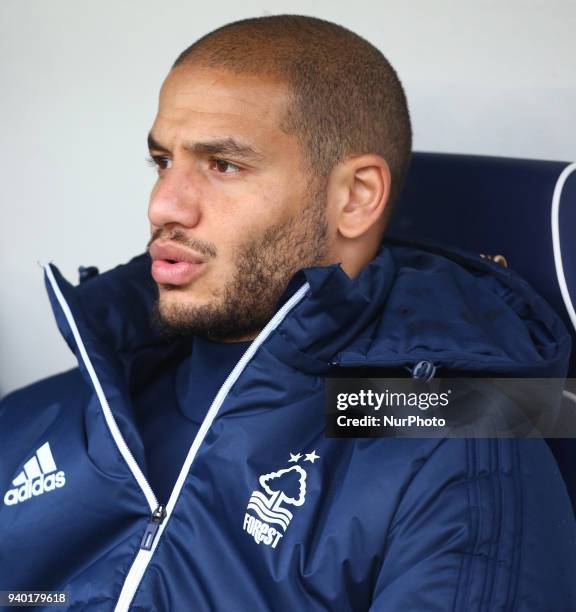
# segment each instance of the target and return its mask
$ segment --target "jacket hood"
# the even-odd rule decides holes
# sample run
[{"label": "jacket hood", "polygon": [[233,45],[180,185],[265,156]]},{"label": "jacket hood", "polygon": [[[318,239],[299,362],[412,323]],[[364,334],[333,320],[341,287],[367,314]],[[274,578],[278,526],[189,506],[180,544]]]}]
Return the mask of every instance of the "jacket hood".
[{"label": "jacket hood", "polygon": [[[376,367],[411,368],[422,360],[431,361],[436,368],[521,377],[565,377],[572,341],[561,320],[544,300],[517,274],[492,262],[455,249],[449,250],[386,238],[377,255],[354,279],[350,279],[338,264],[306,268],[295,274],[279,302],[278,307],[299,287],[308,282],[308,293],[290,312],[266,342],[265,346],[281,360],[302,371],[325,374],[335,367]],[[168,341],[160,336],[149,323],[156,295],[155,283],[150,275],[150,258],[142,255],[127,263],[73,287],[52,264],[50,269],[76,321],[87,351],[110,376],[141,380],[163,359],[190,348],[188,339]],[[46,283],[60,329],[73,351],[78,350],[51,284]]]}]

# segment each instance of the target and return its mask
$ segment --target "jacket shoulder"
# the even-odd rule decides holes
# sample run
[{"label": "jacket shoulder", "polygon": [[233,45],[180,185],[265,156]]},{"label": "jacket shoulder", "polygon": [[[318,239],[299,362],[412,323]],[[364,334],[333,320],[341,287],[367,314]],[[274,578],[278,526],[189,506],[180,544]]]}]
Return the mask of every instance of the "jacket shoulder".
[{"label": "jacket shoulder", "polygon": [[[89,387],[77,367],[70,370],[48,377],[10,393],[0,400],[0,421],[25,418],[32,412],[36,414],[44,408],[55,404],[64,405],[72,401],[76,402],[89,397],[91,392]],[[3,426],[0,430],[5,430]]]}]

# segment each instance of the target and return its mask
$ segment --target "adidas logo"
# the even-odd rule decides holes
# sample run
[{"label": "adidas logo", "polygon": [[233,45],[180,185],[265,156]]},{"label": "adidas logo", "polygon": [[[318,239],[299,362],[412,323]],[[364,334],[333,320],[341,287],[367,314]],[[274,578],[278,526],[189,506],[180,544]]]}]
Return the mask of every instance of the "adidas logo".
[{"label": "adidas logo", "polygon": [[14,505],[25,501],[31,498],[64,486],[65,484],[65,471],[60,471],[56,472],[57,468],[48,441],[38,449],[33,457],[25,463],[23,471],[21,472],[13,479],[12,484],[15,488],[8,490],[3,498],[6,505]]}]

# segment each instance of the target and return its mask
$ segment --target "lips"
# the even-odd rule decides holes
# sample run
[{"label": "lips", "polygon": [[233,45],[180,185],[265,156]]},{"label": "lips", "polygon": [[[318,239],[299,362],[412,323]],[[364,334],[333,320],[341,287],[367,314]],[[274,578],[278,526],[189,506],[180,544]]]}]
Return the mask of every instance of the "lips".
[{"label": "lips", "polygon": [[153,261],[151,269],[151,273],[154,279],[158,284],[185,285],[189,283],[200,275],[205,269],[207,264],[203,257],[195,253],[173,245],[153,243],[150,247],[149,251]]}]

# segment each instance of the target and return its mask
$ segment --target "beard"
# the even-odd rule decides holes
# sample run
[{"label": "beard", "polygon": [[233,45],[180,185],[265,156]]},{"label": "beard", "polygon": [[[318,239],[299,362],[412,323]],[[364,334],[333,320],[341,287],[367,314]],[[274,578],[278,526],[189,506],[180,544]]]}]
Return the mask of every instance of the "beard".
[{"label": "beard", "polygon": [[[157,299],[152,316],[153,325],[163,336],[174,337],[198,335],[217,341],[236,340],[257,334],[267,323],[273,315],[280,299],[293,275],[302,268],[325,264],[328,251],[328,232],[326,216],[326,189],[318,189],[306,202],[303,209],[286,221],[265,228],[258,237],[240,245],[234,257],[236,266],[232,279],[216,292],[211,303],[199,305],[191,305],[186,302],[163,304],[161,298]],[[174,241],[189,246],[193,243],[175,231],[170,238]],[[201,246],[193,240],[194,247]]]}]

